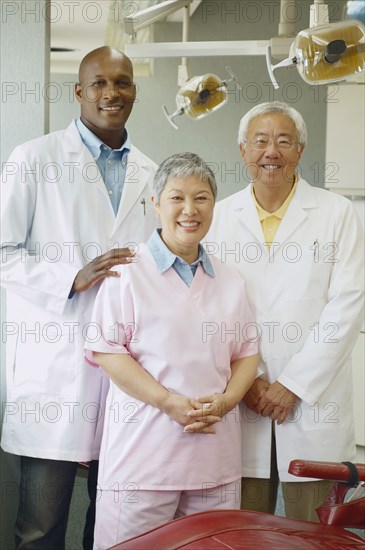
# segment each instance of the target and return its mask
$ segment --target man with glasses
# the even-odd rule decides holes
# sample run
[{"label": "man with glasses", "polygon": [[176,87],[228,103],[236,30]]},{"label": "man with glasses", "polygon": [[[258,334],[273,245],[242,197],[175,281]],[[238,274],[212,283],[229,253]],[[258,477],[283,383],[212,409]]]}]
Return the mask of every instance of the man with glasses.
[{"label": "man with glasses", "polygon": [[[81,116],[66,129],[46,135],[17,147],[4,167],[1,190],[1,227],[2,249],[1,284],[7,291],[7,402],[5,406],[2,446],[5,451],[21,457],[20,503],[15,528],[16,547],[20,549],[61,550],[65,548],[65,535],[72,493],[78,462],[90,461],[88,488],[91,500],[84,535],[84,549],[92,549],[98,456],[107,384],[99,369],[92,369],[84,361],[84,340],[95,341],[99,338],[98,328],[89,322],[99,282],[105,278],[119,276],[113,267],[133,260],[133,243],[143,242],[155,227],[155,216],[150,205],[155,164],[131,144],[125,125],[132,110],[136,95],[131,60],[113,48],[103,47],[90,52],[81,62],[75,93],[81,108]],[[114,419],[123,422],[128,414],[122,410]]]},{"label": "man with glasses", "polygon": [[262,375],[255,380],[242,405],[243,455],[242,508],[274,513],[279,480],[281,479],[287,517],[318,522],[315,510],[331,489],[331,483],[321,480],[298,479],[288,474],[289,462],[295,458],[324,461],[349,461],[355,459],[351,366],[350,355],[361,327],[364,277],[363,270],[364,245],[363,232],[348,199],[310,185],[298,175],[298,164],[307,140],[306,126],[299,112],[284,103],[274,102],[257,105],[241,119],[238,142],[242,157],[252,179],[248,187],[218,203],[212,227],[207,238],[209,250],[236,267],[245,279],[250,302],[257,324],[248,328],[259,343]]}]

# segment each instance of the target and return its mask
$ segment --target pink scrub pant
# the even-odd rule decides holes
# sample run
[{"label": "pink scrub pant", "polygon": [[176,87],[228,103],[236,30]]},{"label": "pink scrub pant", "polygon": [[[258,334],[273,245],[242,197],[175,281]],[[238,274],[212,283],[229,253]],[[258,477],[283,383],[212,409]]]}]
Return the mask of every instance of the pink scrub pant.
[{"label": "pink scrub pant", "polygon": [[99,490],[97,495],[96,514],[96,520],[94,536],[94,550],[103,550],[132,537],[136,536],[178,517],[203,511],[223,509],[239,509],[241,484],[239,479],[228,484],[216,486],[211,485],[203,489],[195,490],[163,490],[159,491],[147,490],[109,491]]}]

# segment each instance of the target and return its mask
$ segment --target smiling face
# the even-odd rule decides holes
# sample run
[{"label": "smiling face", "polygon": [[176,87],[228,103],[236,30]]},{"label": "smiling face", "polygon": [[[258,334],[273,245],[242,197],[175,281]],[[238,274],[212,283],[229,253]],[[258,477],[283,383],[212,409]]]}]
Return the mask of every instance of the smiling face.
[{"label": "smiling face", "polygon": [[[240,150],[244,161],[252,177],[252,180],[255,188],[260,187],[285,190],[290,190],[294,181],[297,166],[303,150],[303,146],[297,143],[290,149],[281,149],[276,144],[282,140],[296,142],[297,138],[296,128],[292,119],[285,115],[273,112],[259,116],[253,119],[248,127],[247,138],[247,143],[240,145]],[[252,141],[259,138],[269,142],[266,149],[260,150],[253,149]]]},{"label": "smiling face", "polygon": [[104,47],[90,53],[81,64],[79,82],[75,88],[76,97],[81,106],[81,120],[95,135],[112,148],[119,148],[124,140],[124,130],[125,124],[131,112],[136,95],[133,79],[133,72],[132,65],[129,59],[121,53],[110,48]]},{"label": "smiling face", "polygon": [[208,231],[212,221],[214,205],[214,196],[209,183],[202,180],[194,175],[182,178],[173,178],[168,181],[160,196],[159,205],[154,201],[156,211],[161,223],[162,229],[161,237],[169,249],[175,254],[191,264],[198,256],[198,244],[204,238]]}]

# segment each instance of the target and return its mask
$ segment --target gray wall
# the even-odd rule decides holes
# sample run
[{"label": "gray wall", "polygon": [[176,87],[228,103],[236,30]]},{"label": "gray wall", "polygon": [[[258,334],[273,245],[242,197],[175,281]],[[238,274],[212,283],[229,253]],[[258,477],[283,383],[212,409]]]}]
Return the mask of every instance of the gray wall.
[{"label": "gray wall", "polygon": [[[0,48],[1,54],[0,75],[2,95],[0,106],[0,156],[1,166],[5,162],[13,148],[20,143],[38,136],[48,131],[48,105],[42,101],[39,92],[49,78],[49,24],[44,18],[27,15],[27,10],[37,12],[37,1],[29,0],[25,3],[17,0],[7,4],[1,14],[1,29]],[[18,457],[4,453],[1,449],[0,456],[1,494],[0,521],[0,549],[7,550],[13,549],[13,527],[18,501],[19,465]],[[1,347],[1,404],[5,402],[5,343],[2,338]],[[2,328],[5,321],[5,293],[1,288],[1,313],[0,318]],[[29,63],[33,58],[37,63]],[[44,5],[50,0],[44,0]],[[1,407],[1,422],[3,408]]]}]

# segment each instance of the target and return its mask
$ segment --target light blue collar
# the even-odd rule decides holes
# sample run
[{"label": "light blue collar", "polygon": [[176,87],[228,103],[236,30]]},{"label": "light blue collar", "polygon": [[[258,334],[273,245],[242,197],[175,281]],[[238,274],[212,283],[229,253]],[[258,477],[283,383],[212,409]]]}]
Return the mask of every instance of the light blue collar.
[{"label": "light blue collar", "polygon": [[160,272],[163,273],[172,267],[176,267],[176,264],[182,264],[189,265],[189,267],[193,267],[197,268],[198,264],[201,263],[203,268],[208,275],[212,277],[215,277],[214,269],[208,256],[205,250],[201,244],[199,244],[199,251],[198,258],[190,265],[182,259],[169,250],[160,236],[161,229],[155,229],[147,243],[147,245],[153,257]]},{"label": "light blue collar", "polygon": [[[105,145],[91,130],[84,125],[80,118],[75,121],[82,140],[86,147],[88,148],[94,159],[98,159],[101,153],[101,146]],[[128,150],[125,152],[130,152],[131,148],[131,142],[127,131],[124,130],[126,138],[124,142],[120,148],[112,151],[121,151]]]}]

